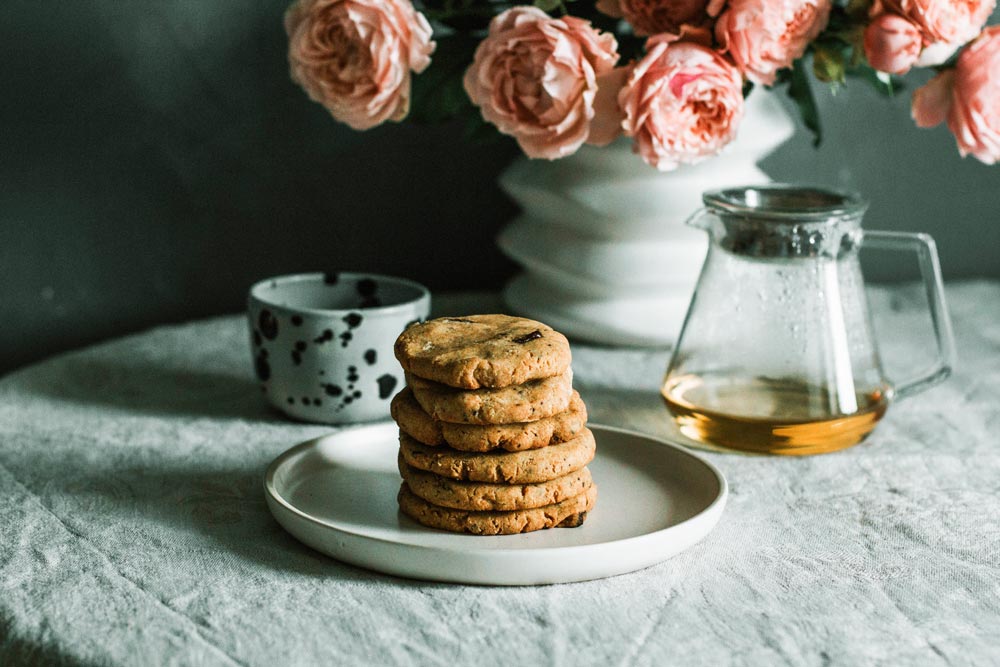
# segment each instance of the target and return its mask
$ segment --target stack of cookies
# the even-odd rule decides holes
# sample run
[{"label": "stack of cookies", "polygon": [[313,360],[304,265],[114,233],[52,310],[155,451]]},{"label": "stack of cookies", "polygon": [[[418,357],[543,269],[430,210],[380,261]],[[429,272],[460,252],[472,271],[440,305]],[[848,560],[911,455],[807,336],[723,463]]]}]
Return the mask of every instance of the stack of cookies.
[{"label": "stack of cookies", "polygon": [[411,326],[397,339],[394,352],[406,373],[407,385],[392,401],[392,415],[400,429],[399,471],[403,479],[398,498],[401,511],[428,527],[485,535],[521,533],[555,526],[570,527],[580,526],[596,500],[596,488],[586,467],[596,451],[593,434],[586,428],[586,407],[572,387],[571,353],[565,336],[538,322],[504,315],[476,315],[457,318],[442,318]]}]

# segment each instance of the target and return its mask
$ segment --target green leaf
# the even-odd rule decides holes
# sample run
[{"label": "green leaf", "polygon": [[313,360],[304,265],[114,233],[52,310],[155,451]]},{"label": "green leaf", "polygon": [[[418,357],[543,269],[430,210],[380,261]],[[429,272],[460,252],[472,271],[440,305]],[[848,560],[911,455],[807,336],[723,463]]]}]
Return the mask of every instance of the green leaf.
[{"label": "green leaf", "polygon": [[804,124],[813,134],[813,147],[818,147],[822,141],[822,132],[819,115],[818,107],[813,94],[804,58],[800,58],[794,62],[789,79],[787,94],[796,104]]},{"label": "green leaf", "polygon": [[813,72],[818,80],[833,84],[835,91],[838,84],[843,84],[846,80],[845,76],[846,72],[843,48],[832,48],[816,45],[813,56]]},{"label": "green leaf", "polygon": [[462,80],[466,69],[471,62],[475,40],[467,36],[459,35],[451,35],[436,38],[437,47],[432,57],[431,67],[412,78],[410,119],[417,122],[432,123],[442,122],[454,118],[473,106],[464,91]]}]

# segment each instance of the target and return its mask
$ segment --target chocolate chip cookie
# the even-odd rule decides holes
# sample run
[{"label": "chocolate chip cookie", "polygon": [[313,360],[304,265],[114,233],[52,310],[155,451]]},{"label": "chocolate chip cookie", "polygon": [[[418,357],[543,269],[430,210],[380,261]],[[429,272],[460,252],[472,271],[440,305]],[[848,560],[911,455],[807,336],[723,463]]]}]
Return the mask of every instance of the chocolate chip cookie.
[{"label": "chocolate chip cookie", "polygon": [[398,338],[395,345],[395,355],[404,369],[410,373],[442,384],[464,389],[500,388],[564,374],[570,366],[571,354],[567,338],[547,325],[528,319],[504,315],[490,314],[435,319],[409,327]]},{"label": "chocolate chip cookie", "polygon": [[430,417],[417,402],[409,388],[405,388],[393,398],[391,405],[392,417],[403,431],[424,444],[435,446],[446,444],[461,451],[483,452],[498,449],[510,451],[519,451],[538,448],[567,441],[577,436],[584,427],[587,419],[586,408],[578,393],[573,391],[567,411],[532,422],[494,425],[460,424],[437,421]]},{"label": "chocolate chip cookie", "polygon": [[414,494],[434,505],[459,509],[478,511],[504,511],[535,508],[557,503],[584,492],[593,484],[590,472],[586,467],[553,480],[531,484],[498,484],[458,481],[420,470],[408,465],[400,454],[398,462],[400,475]]},{"label": "chocolate chip cookie", "polygon": [[538,508],[506,511],[472,511],[436,506],[413,494],[406,482],[402,482],[397,498],[401,511],[425,526],[453,532],[461,532],[484,535],[516,534],[554,527],[576,527],[581,525],[596,501],[597,489],[593,484],[585,492],[557,503]]},{"label": "chocolate chip cookie", "polygon": [[406,380],[416,400],[427,414],[438,421],[471,424],[508,424],[535,421],[546,418],[567,410],[572,396],[572,371],[568,370],[560,375],[501,388],[485,388],[473,390],[458,389],[407,373]]},{"label": "chocolate chip cookie", "polygon": [[445,447],[429,447],[413,439],[404,432],[400,432],[400,452],[407,464],[413,467],[451,479],[499,484],[528,484],[548,481],[581,469],[593,459],[596,447],[592,432],[585,427],[577,437],[567,442],[527,451],[478,453],[464,452]]}]

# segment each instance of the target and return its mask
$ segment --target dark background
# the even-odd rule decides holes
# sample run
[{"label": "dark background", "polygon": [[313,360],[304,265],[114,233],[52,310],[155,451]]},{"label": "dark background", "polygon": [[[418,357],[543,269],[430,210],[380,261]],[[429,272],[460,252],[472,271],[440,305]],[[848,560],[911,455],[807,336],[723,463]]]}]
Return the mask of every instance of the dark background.
[{"label": "dark background", "polygon": [[[57,351],[154,324],[242,310],[247,286],[264,276],[309,270],[360,270],[409,276],[437,290],[497,287],[516,270],[492,245],[496,232],[516,211],[495,186],[496,176],[518,151],[508,139],[481,146],[463,142],[459,127],[392,125],[361,134],[339,125],[288,80],[281,18],[287,2],[238,0],[5,0],[0,6],[0,282],[0,373]],[[947,278],[1000,277],[1000,170],[959,158],[947,130],[919,131],[908,118],[909,91],[893,101],[881,100],[858,84],[836,94],[819,93],[828,138],[817,151],[802,132],[762,164],[775,179],[815,182],[860,190],[873,201],[866,227],[928,231],[937,237]],[[880,280],[911,279],[910,258],[878,257],[866,267],[869,277]],[[927,77],[911,78],[911,89]]]}]

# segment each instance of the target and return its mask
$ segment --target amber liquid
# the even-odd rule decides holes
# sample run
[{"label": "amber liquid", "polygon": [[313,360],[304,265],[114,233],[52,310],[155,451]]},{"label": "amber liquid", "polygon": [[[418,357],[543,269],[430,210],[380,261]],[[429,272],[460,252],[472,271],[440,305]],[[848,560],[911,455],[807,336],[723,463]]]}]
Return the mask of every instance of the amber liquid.
[{"label": "amber liquid", "polygon": [[727,377],[716,378],[687,375],[667,379],[661,393],[679,429],[685,436],[708,445],[732,450],[785,455],[807,455],[831,452],[852,446],[864,440],[885,413],[889,402],[888,391],[880,389],[832,401],[829,391],[803,382],[765,378],[734,379]]}]

